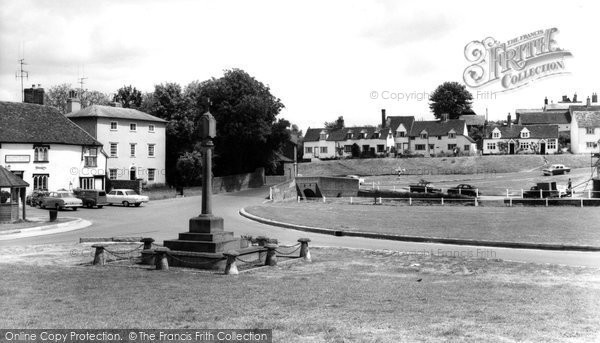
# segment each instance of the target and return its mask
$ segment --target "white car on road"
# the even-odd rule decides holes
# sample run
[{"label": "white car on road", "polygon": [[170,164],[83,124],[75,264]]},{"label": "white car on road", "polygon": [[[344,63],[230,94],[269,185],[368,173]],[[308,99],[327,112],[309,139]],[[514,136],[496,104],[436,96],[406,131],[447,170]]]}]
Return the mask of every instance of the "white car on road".
[{"label": "white car on road", "polygon": [[137,194],[133,189],[114,189],[106,194],[107,202],[110,205],[117,204],[121,204],[126,207],[132,204],[138,207],[143,203],[149,202],[149,197]]}]

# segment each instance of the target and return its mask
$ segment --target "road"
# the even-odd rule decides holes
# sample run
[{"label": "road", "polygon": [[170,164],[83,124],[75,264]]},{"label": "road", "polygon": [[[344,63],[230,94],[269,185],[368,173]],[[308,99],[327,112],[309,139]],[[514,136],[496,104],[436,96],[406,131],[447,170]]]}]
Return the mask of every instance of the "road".
[{"label": "road", "polygon": [[[576,266],[600,267],[600,253],[491,248],[421,243],[402,242],[350,237],[340,237],[302,232],[265,225],[247,219],[237,214],[240,208],[263,203],[268,193],[268,188],[262,188],[233,193],[214,195],[213,213],[224,218],[226,230],[235,232],[236,237],[245,234],[256,236],[262,235],[278,239],[281,244],[294,244],[299,237],[307,237],[311,239],[311,246],[324,246],[369,249],[386,249],[397,251],[459,256],[477,256],[514,261],[558,264]],[[91,221],[93,225],[85,229],[57,234],[4,241],[0,241],[0,254],[3,247],[8,247],[44,244],[66,244],[78,242],[80,237],[149,236],[160,242],[164,240],[177,238],[177,233],[188,231],[188,219],[199,214],[201,207],[201,196],[153,201],[138,208],[134,207],[109,206],[102,209],[81,209],[77,211],[66,210],[59,212],[59,216],[67,217],[71,216],[80,217]],[[47,211],[28,207],[28,214],[34,216],[47,216]],[[432,206],[432,213],[437,210]]]}]

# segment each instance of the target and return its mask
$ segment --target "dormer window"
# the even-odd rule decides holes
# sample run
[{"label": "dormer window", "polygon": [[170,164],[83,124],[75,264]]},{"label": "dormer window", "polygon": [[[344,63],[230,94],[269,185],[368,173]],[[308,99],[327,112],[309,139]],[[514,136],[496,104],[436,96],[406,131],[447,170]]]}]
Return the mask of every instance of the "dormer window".
[{"label": "dormer window", "polygon": [[456,137],[456,133],[454,131],[450,131],[448,134],[448,138],[451,139],[455,139]]},{"label": "dormer window", "polygon": [[397,137],[404,137],[406,136],[406,132],[404,131],[397,131]]},{"label": "dormer window", "polygon": [[366,139],[367,138],[367,134],[366,130],[361,130],[360,135],[362,139]]},{"label": "dormer window", "polygon": [[352,131],[348,131],[346,135],[346,139],[350,140],[353,139],[353,135]]},{"label": "dormer window", "polygon": [[495,128],[492,133],[492,138],[498,139],[501,138],[501,132],[496,128]]},{"label": "dormer window", "polygon": [[530,136],[530,131],[525,128],[521,131],[520,136],[522,138],[529,138]]},{"label": "dormer window", "polygon": [[320,136],[320,140],[326,140],[327,138],[327,132],[325,131],[321,131]]},{"label": "dormer window", "polygon": [[424,132],[421,132],[420,137],[422,139],[427,139],[428,137],[428,135],[426,131],[422,131]]}]

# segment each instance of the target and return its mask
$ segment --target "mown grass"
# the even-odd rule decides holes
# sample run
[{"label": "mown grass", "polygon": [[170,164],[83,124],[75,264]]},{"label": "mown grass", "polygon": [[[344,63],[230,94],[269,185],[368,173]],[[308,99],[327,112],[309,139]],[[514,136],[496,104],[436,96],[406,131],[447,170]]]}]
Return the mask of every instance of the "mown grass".
[{"label": "mown grass", "polygon": [[248,207],[246,211],[257,216],[287,223],[350,231],[362,231],[415,236],[469,239],[496,241],[583,245],[600,246],[600,232],[597,227],[600,217],[600,211],[593,207],[580,208],[574,207],[561,207],[550,209],[543,207],[485,207],[463,206],[395,206],[305,203],[286,202],[288,203],[273,203]]},{"label": "mown grass", "polygon": [[600,271],[596,269],[513,263],[499,261],[430,255],[411,255],[398,252],[338,249],[312,249],[314,263],[296,263],[229,276],[179,269],[163,272],[139,268],[110,266],[104,267],[1,264],[0,297],[5,311],[0,312],[0,322],[3,328],[269,328],[274,329],[274,342],[384,342],[453,340],[468,341],[593,341],[599,338]]}]

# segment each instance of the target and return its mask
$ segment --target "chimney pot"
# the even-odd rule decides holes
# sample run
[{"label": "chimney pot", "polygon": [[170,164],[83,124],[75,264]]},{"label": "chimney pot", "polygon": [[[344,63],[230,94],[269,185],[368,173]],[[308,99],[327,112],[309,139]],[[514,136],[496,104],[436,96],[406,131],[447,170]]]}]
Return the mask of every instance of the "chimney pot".
[{"label": "chimney pot", "polygon": [[549,98],[545,97],[544,102],[545,105],[548,105],[548,99]]},{"label": "chimney pot", "polygon": [[588,95],[586,102],[586,106],[589,107],[590,105],[590,98]]},{"label": "chimney pot", "polygon": [[386,127],[386,111],[387,110],[383,109],[381,111],[381,127],[384,128]]},{"label": "chimney pot", "polygon": [[598,101],[597,93],[594,92],[592,95],[592,103],[597,103]]}]

